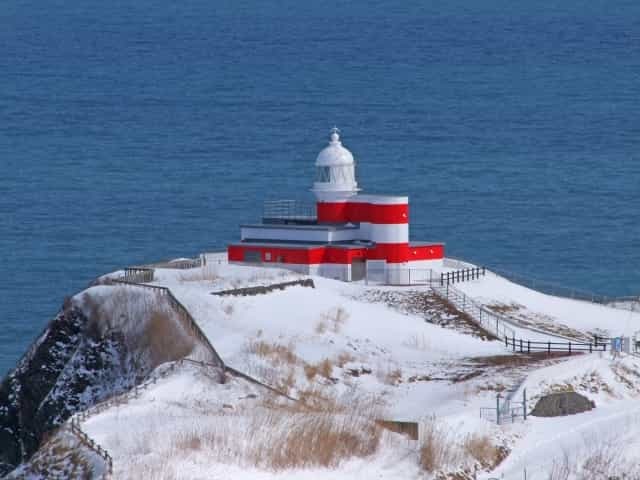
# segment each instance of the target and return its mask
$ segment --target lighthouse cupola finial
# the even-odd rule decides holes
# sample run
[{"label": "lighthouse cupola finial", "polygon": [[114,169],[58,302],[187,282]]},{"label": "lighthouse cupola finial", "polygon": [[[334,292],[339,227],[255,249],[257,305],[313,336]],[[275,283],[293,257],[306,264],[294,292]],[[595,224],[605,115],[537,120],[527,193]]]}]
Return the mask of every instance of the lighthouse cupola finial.
[{"label": "lighthouse cupola finial", "polygon": [[340,135],[340,131],[335,125],[331,130],[330,138],[330,142],[333,143],[341,143],[339,133]]},{"label": "lighthouse cupola finial", "polygon": [[355,176],[355,162],[352,153],[342,145],[340,138],[340,130],[334,126],[330,132],[330,139],[329,143],[318,155],[316,161],[316,178],[312,190],[315,194],[318,201],[338,201],[345,200],[354,195],[359,191]]}]

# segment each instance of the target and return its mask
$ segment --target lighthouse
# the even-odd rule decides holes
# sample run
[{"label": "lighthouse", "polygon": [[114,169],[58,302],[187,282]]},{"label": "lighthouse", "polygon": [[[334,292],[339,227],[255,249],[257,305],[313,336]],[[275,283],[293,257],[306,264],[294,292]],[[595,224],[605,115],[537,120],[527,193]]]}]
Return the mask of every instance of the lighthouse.
[{"label": "lighthouse", "polygon": [[318,155],[315,162],[316,170],[316,175],[312,190],[315,195],[318,202],[327,202],[332,203],[343,202],[357,194],[359,190],[355,173],[355,162],[352,153],[341,144],[338,127],[334,127],[331,131],[329,143]]},{"label": "lighthouse", "polygon": [[430,268],[440,266],[444,257],[444,245],[440,242],[409,242],[409,200],[407,196],[389,195],[369,195],[361,193],[356,176],[356,164],[353,154],[343,145],[339,130],[334,127],[330,132],[328,144],[317,155],[315,163],[315,176],[311,190],[315,198],[315,205],[305,205],[288,200],[264,202],[262,223],[241,225],[240,241],[228,246],[228,258],[232,263],[283,267],[303,273],[325,276],[346,281],[375,280],[382,283],[399,284],[410,284],[423,277]]}]

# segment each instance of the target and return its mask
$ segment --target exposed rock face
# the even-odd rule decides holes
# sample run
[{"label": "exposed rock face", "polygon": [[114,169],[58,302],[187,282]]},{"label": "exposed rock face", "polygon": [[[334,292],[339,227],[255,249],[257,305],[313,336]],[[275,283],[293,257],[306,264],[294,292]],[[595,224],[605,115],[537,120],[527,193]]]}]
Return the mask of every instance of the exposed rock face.
[{"label": "exposed rock face", "polygon": [[72,415],[114,395],[125,392],[144,380],[157,365],[184,357],[202,347],[181,325],[173,311],[164,298],[144,289],[113,286],[100,286],[91,288],[68,302],[0,385],[0,477],[12,470],[19,464],[26,461],[37,451],[45,433],[55,428]]},{"label": "exposed rock face", "polygon": [[112,394],[127,390],[136,384],[137,375],[119,335],[115,332],[105,338],[94,339],[85,334],[87,319],[80,310],[74,308],[59,313],[11,373],[5,378],[0,386],[0,475],[5,474],[21,462],[29,458],[38,448],[43,434],[63,422],[72,414],[95,403]]},{"label": "exposed rock face", "polygon": [[575,392],[563,392],[550,394],[540,398],[530,415],[542,417],[550,417],[563,416],[585,412],[595,408],[595,403],[587,398]]}]

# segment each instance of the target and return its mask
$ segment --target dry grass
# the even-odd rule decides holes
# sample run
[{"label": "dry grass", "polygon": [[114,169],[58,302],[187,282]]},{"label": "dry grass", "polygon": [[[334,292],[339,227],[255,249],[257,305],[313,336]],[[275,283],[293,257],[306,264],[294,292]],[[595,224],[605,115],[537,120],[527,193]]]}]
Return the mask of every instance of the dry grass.
[{"label": "dry grass", "polygon": [[556,359],[561,359],[565,357],[573,357],[582,353],[574,353],[570,356],[568,352],[552,352],[549,354],[546,352],[533,352],[529,354],[500,355],[476,357],[469,359],[483,368],[492,367],[517,367],[531,365]]},{"label": "dry grass", "polygon": [[421,437],[422,441],[419,453],[419,465],[426,471],[430,473],[434,473],[449,466],[461,465],[462,456],[461,451],[449,434],[445,426],[440,424],[434,417],[431,417],[421,426],[423,431]]},{"label": "dry grass", "polygon": [[453,472],[472,472],[479,469],[492,470],[507,456],[508,450],[504,447],[498,447],[492,441],[490,436],[476,433],[468,436],[464,439],[456,439],[447,424],[440,422],[434,417],[429,417],[425,423],[421,425],[421,442],[419,460],[420,466],[427,472],[433,474],[438,472],[444,473],[443,478],[450,478],[445,474]]},{"label": "dry grass", "polygon": [[273,342],[268,342],[264,340],[251,340],[247,342],[246,351],[269,360],[271,364],[276,366],[283,365],[295,365],[303,362],[301,360],[295,353],[293,343],[285,345]]},{"label": "dry grass", "polygon": [[317,375],[319,370],[318,365],[308,364],[304,364],[304,369],[305,375],[308,381],[312,381],[316,376]]},{"label": "dry grass", "polygon": [[585,438],[585,449],[581,452],[563,453],[562,457],[555,460],[546,480],[593,480],[626,479],[630,480],[640,478],[640,466],[637,461],[633,462],[627,461],[623,455],[624,448],[620,448],[620,439],[614,438],[596,441],[590,438]]},{"label": "dry grass", "polygon": [[395,364],[387,364],[385,365],[379,364],[376,370],[376,378],[382,383],[386,385],[394,386],[401,382],[402,376],[402,370]]},{"label": "dry grass", "polygon": [[89,479],[96,478],[100,472],[96,470],[92,458],[96,455],[82,444],[67,430],[61,428],[50,434],[48,440],[44,441],[28,462],[23,465],[19,478],[66,478]]},{"label": "dry grass", "polygon": [[[217,416],[215,423],[209,423],[204,427],[194,426],[193,430],[176,435],[168,442],[162,439],[163,445],[169,444],[167,453],[163,458],[182,458],[186,455],[204,455],[207,462],[233,463],[245,467],[252,467],[276,471],[298,468],[335,467],[345,460],[356,457],[366,457],[376,452],[380,444],[381,430],[374,420],[377,410],[351,398],[347,403],[333,398],[312,407],[301,402],[289,403],[266,403],[238,413]],[[314,393],[316,399],[320,396]]]},{"label": "dry grass", "polygon": [[503,451],[495,445],[494,445],[489,436],[485,435],[475,434],[468,437],[465,441],[464,446],[465,452],[479,463],[486,469],[492,469],[500,463],[504,457],[503,456]]},{"label": "dry grass", "polygon": [[396,368],[387,372],[387,373],[384,379],[384,383],[390,385],[396,385],[401,382],[402,378],[402,371],[400,368]]},{"label": "dry grass", "polygon": [[[322,314],[320,323],[323,323],[330,328],[333,333],[339,333],[342,327],[348,320],[350,316],[348,312],[342,307],[338,306],[332,308],[328,311]],[[316,329],[317,332],[318,325]]]},{"label": "dry grass", "polygon": [[316,325],[314,331],[315,329],[315,333],[322,335],[323,334],[327,331],[328,327],[326,322],[324,320],[320,320]]},{"label": "dry grass", "polygon": [[150,360],[152,365],[157,365],[164,362],[176,360],[186,357],[193,351],[195,344],[194,339],[187,335],[175,319],[171,318],[167,312],[161,311],[154,311],[150,315],[144,334],[141,338],[140,345],[143,350],[148,350]]},{"label": "dry grass", "polygon": [[355,361],[355,357],[349,353],[347,352],[343,352],[338,355],[338,356],[336,360],[336,365],[341,368],[345,368],[343,367],[348,363]]},{"label": "dry grass", "polygon": [[209,282],[213,283],[217,281],[221,278],[216,265],[210,265],[206,266],[203,266],[197,269],[192,269],[181,272],[178,276],[178,280],[180,283],[197,282]]},{"label": "dry grass", "polygon": [[197,342],[183,327],[177,314],[168,303],[165,297],[154,291],[130,286],[112,286],[110,295],[95,295],[89,290],[80,297],[79,305],[88,318],[88,333],[90,337],[97,340],[113,332],[122,332],[129,351],[140,365],[147,364],[152,367],[164,362],[178,359],[190,354]]},{"label": "dry grass", "polygon": [[514,302],[507,304],[497,302],[495,303],[486,305],[487,308],[497,313],[501,314],[506,315],[517,312],[526,308],[522,305]]}]

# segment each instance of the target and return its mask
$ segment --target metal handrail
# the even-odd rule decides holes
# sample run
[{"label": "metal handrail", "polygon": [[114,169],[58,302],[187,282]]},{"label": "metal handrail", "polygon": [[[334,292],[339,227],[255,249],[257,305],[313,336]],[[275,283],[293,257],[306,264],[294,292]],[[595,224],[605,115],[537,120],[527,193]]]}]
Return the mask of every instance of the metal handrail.
[{"label": "metal handrail", "polygon": [[315,203],[296,200],[272,200],[263,202],[263,219],[292,220],[301,220],[310,221],[317,219]]}]

